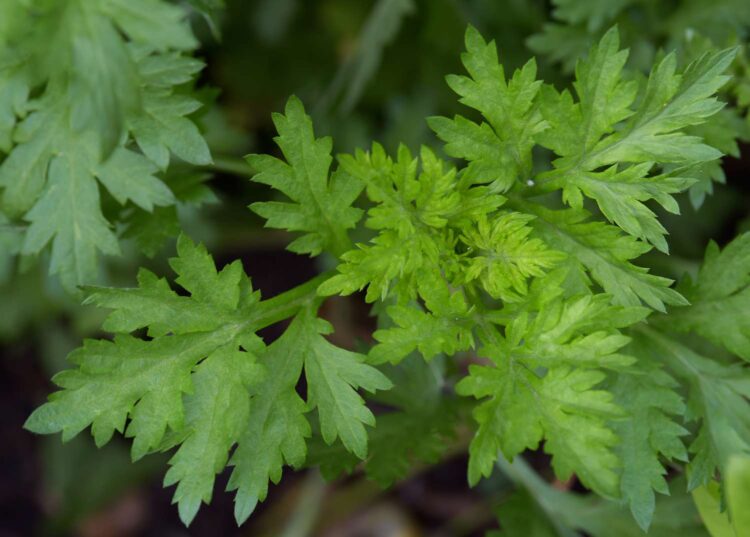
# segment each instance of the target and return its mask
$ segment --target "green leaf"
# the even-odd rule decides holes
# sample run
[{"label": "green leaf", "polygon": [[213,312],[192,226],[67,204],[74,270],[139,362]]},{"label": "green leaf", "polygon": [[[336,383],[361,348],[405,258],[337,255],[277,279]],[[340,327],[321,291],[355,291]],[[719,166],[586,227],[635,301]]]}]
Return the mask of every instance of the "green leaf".
[{"label": "green leaf", "polygon": [[682,379],[689,387],[688,409],[690,418],[700,421],[700,429],[690,448],[692,456],[688,469],[690,490],[709,483],[713,479],[717,466],[724,475],[732,456],[750,453],[750,406],[747,401],[750,396],[750,369],[740,364],[724,364],[696,352],[686,345],[652,329],[642,330],[650,343],[653,352],[673,370],[676,376]]},{"label": "green leaf", "polygon": [[[188,525],[201,501],[210,501],[214,475],[223,469],[229,451],[245,424],[249,394],[246,387],[260,379],[254,356],[264,347],[253,331],[263,324],[251,315],[258,307],[258,295],[253,293],[239,263],[233,263],[218,273],[207,251],[183,236],[178,242],[178,256],[171,263],[178,275],[177,281],[191,296],[178,296],[166,282],[145,271],[141,272],[139,289],[93,288],[87,300],[100,306],[113,309],[105,324],[107,330],[117,333],[114,341],[90,340],[70,355],[70,360],[79,367],[59,373],[54,380],[63,389],[30,416],[25,426],[37,433],[63,432],[63,439],[71,438],[90,424],[98,446],[107,443],[116,429],[133,438],[133,458],[180,443],[165,482],[171,484],[180,481],[175,495],[183,521]],[[148,326],[151,339],[141,340],[126,333]]]},{"label": "green leaf", "polygon": [[99,166],[95,174],[116,200],[123,205],[129,200],[150,213],[155,205],[162,206],[172,205],[175,200],[173,194],[165,184],[153,175],[157,171],[157,167],[147,159],[141,155],[123,148],[118,148],[103,165]]},{"label": "green leaf", "polygon": [[666,305],[687,305],[687,301],[680,293],[670,287],[672,280],[647,273],[648,269],[634,265],[631,261],[649,251],[650,247],[644,243],[624,234],[615,226],[589,219],[589,214],[583,210],[551,210],[532,203],[515,203],[518,209],[530,212],[538,217],[530,222],[546,242],[568,254],[567,260],[573,265],[583,265],[589,272],[594,280],[610,295],[616,304],[634,306],[644,303],[659,311],[666,312]]},{"label": "green leaf", "polygon": [[297,323],[293,331],[291,327],[261,355],[261,363],[267,370],[266,380],[251,387],[252,402],[246,424],[230,463],[234,467],[227,490],[237,490],[235,500],[235,517],[238,524],[242,524],[252,513],[259,501],[263,501],[267,497],[269,480],[276,484],[280,481],[284,464],[298,468],[305,460],[307,451],[306,440],[311,434],[311,428],[304,414],[309,410],[295,389],[304,364],[304,355],[299,348]]},{"label": "green leaf", "polygon": [[[636,103],[637,83],[622,76],[628,52],[619,50],[619,38],[616,29],[608,31],[587,57],[577,64],[575,86],[578,103],[567,90],[560,93],[546,86],[541,93],[541,112],[551,127],[538,135],[539,142],[561,157],[553,162],[555,169],[539,175],[537,188],[543,192],[562,188],[564,201],[575,208],[582,209],[582,194],[595,200],[605,216],[628,233],[651,243],[663,252],[667,252],[666,231],[645,203],[653,199],[668,211],[678,213],[678,207],[672,195],[690,187],[695,182],[689,176],[680,176],[680,171],[720,157],[722,153],[683,131],[688,127],[700,123],[719,112],[723,105],[714,96],[729,78],[723,74],[737,51],[727,50],[711,55],[705,55],[689,65],[682,74],[677,74],[675,55],[668,55],[653,69],[640,98]],[[650,175],[654,162],[679,164],[680,168],[669,174]]]},{"label": "green leaf", "polygon": [[393,385],[382,373],[365,363],[365,356],[336,347],[327,341],[322,335],[331,333],[332,327],[327,322],[315,318],[309,310],[305,310],[298,319],[298,325],[290,327],[294,334],[305,360],[305,372],[308,385],[308,403],[312,409],[317,407],[320,418],[322,436],[328,445],[339,438],[347,449],[361,459],[365,457],[367,452],[367,434],[363,425],[375,426],[375,418],[356,391],[359,387],[371,392],[390,389]]},{"label": "green leaf", "polygon": [[687,282],[682,289],[686,297],[691,302],[689,306],[671,311],[668,320],[670,328],[685,332],[694,332],[706,338],[718,346],[722,346],[745,360],[750,362],[750,318],[747,313],[750,309],[750,232],[736,238],[722,250],[713,241],[708,245],[704,262],[695,282]]},{"label": "green leaf", "polygon": [[[60,141],[65,135],[61,128],[63,119],[59,111],[52,108],[34,112],[24,119],[15,129],[15,140],[17,144],[0,166],[0,187],[3,187],[2,200],[2,209],[9,216],[14,217],[22,215],[32,207],[42,192],[46,183],[50,161]],[[84,153],[84,157],[90,157]]]},{"label": "green leaf", "polygon": [[200,108],[200,102],[184,95],[171,95],[157,89],[143,95],[143,109],[129,118],[130,131],[142,152],[161,169],[166,169],[170,159],[170,152],[187,162],[197,165],[205,165],[212,162],[209,149],[197,127],[191,120],[185,117]]},{"label": "green leaf", "polygon": [[115,236],[101,212],[98,187],[91,171],[96,161],[93,153],[94,147],[85,140],[79,140],[75,147],[71,145],[71,150],[53,158],[49,165],[47,184],[40,198],[25,217],[31,223],[25,236],[21,252],[25,254],[35,254],[42,250],[48,243],[52,241],[52,254],[50,262],[50,273],[59,274],[62,283],[69,291],[74,291],[78,283],[94,279],[98,273],[97,251],[113,256],[119,254],[119,247]]},{"label": "green leaf", "polygon": [[[611,394],[593,388],[604,380],[604,374],[596,371],[575,370],[564,367],[553,368],[542,378],[520,366],[501,366],[494,368],[470,366],[470,375],[457,385],[459,395],[491,398],[477,407],[474,415],[479,424],[479,428],[470,446],[469,483],[476,484],[482,476],[488,476],[497,458],[498,451],[502,451],[507,457],[513,457],[525,449],[537,449],[542,438],[546,439],[545,450],[552,455],[556,475],[564,481],[575,471],[583,483],[603,495],[616,496],[618,483],[618,459],[612,450],[617,443],[617,437],[605,424],[606,420],[621,415],[620,409],[613,403]],[[484,355],[491,354],[486,349]]]},{"label": "green leaf", "polygon": [[[366,476],[386,488],[413,472],[416,465],[435,463],[449,448],[460,420],[461,412],[460,401],[455,398],[446,398],[443,393],[445,382],[443,369],[436,361],[429,364],[417,356],[412,356],[395,366],[385,366],[382,371],[396,384],[392,390],[380,392],[370,398],[394,409],[378,416],[377,427],[370,432],[368,455],[364,465]],[[359,461],[338,443],[328,446],[313,441],[307,463],[320,467],[326,479],[332,479],[343,472],[350,473]]]},{"label": "green leaf", "polygon": [[692,491],[693,498],[702,520],[712,537],[737,537],[742,534],[736,533],[728,517],[726,512],[722,512],[720,493],[720,488],[716,482],[712,482],[707,485],[699,487]]},{"label": "green leaf", "polygon": [[746,456],[733,456],[730,460],[727,466],[726,485],[726,493],[729,510],[733,524],[738,535],[746,528],[750,527],[750,514],[746,508],[750,499],[750,458]]},{"label": "green leaf", "polygon": [[[102,214],[95,176],[122,205],[130,201],[151,212],[154,206],[169,206],[176,202],[171,192],[154,174],[157,168],[166,169],[170,150],[187,162],[205,164],[211,161],[208,148],[194,123],[185,117],[201,106],[184,91],[177,95],[173,86],[189,83],[204,64],[181,54],[197,47],[183,8],[162,0],[93,0],[85,2],[36,2],[32,8],[27,2],[12,1],[4,3],[4,20],[0,64],[0,148],[9,154],[0,164],[1,209],[12,218],[23,217],[31,223],[24,239],[23,254],[37,254],[51,241],[50,273],[58,273],[63,286],[73,293],[78,285],[93,283],[97,275],[97,252],[116,254],[120,249]],[[144,155],[131,150],[131,141],[137,141]]]},{"label": "green leaf", "polygon": [[374,363],[390,363],[397,364],[417,348],[427,361],[442,353],[451,356],[460,351],[466,350],[474,345],[474,338],[472,332],[473,321],[464,291],[452,289],[447,285],[440,273],[433,270],[422,273],[417,286],[419,293],[425,304],[427,311],[416,304],[388,306],[382,319],[388,320],[389,325],[383,325],[372,334],[378,342],[371,350],[369,355]]},{"label": "green leaf", "polygon": [[432,408],[417,409],[407,408],[400,411],[387,413],[378,417],[377,429],[371,434],[369,447],[370,455],[365,464],[366,475],[385,489],[409,475],[416,467],[436,464],[450,447],[450,441],[454,436],[457,423],[456,410],[452,405],[452,401],[436,401]]},{"label": "green leaf", "polygon": [[681,439],[689,433],[686,429],[674,421],[675,417],[685,415],[685,405],[676,389],[678,384],[669,374],[659,367],[659,363],[650,359],[646,350],[634,346],[630,352],[640,358],[636,369],[629,373],[620,373],[613,384],[612,390],[618,403],[628,415],[626,419],[615,421],[611,425],[621,441],[616,450],[623,463],[620,484],[622,499],[627,502],[634,517],[643,531],[649,531],[656,503],[653,491],[669,495],[669,487],[665,478],[667,472],[660,459],[683,461],[688,461],[687,451]]},{"label": "green leaf", "polygon": [[594,160],[597,164],[602,165],[612,162],[635,162],[642,160],[664,162],[696,162],[712,160],[722,156],[717,150],[704,144],[699,138],[685,134],[680,129],[702,123],[719,112],[724,105],[716,97],[717,92],[731,77],[725,73],[737,53],[737,49],[727,49],[718,52],[706,53],[686,67],[681,74],[676,73],[676,58],[674,53],[668,55],[652,69],[645,92],[635,113],[622,130],[600,146],[599,153]]},{"label": "green leaf", "polygon": [[[215,475],[222,471],[235,444],[239,444],[230,464],[236,467],[229,488],[237,489],[236,518],[242,523],[267,493],[268,481],[279,482],[283,462],[297,467],[304,462],[310,429],[304,413],[317,407],[324,439],[330,444],[340,437],[346,449],[363,459],[368,451],[365,425],[374,425],[374,417],[356,390],[360,388],[370,391],[390,389],[391,383],[383,374],[365,363],[365,356],[335,347],[324,336],[332,331],[331,325],[315,317],[314,293],[318,280],[262,303],[238,261],[218,270],[206,249],[181,235],[177,243],[178,256],[169,261],[185,294],[174,292],[166,281],[142,269],[137,289],[89,288],[88,302],[111,309],[103,328],[116,334],[114,340],[89,340],[69,358],[78,367],[61,373],[54,380],[62,389],[27,419],[26,428],[38,433],[62,432],[65,441],[90,425],[97,445],[105,444],[116,430],[133,439],[133,458],[179,445],[165,479],[165,485],[177,484],[174,499],[185,525],[190,523],[202,502],[210,503]],[[282,338],[267,349],[254,332],[300,310]],[[307,383],[307,405],[294,391],[304,364]],[[146,340],[128,334],[145,328]],[[259,382],[264,368],[268,379]]]},{"label": "green leaf", "polygon": [[[620,461],[613,451],[619,439],[607,425],[607,420],[622,416],[622,410],[614,403],[612,393],[596,388],[605,378],[604,372],[586,368],[609,367],[618,368],[632,363],[632,359],[617,352],[630,341],[612,328],[602,329],[607,324],[605,310],[616,312],[605,297],[594,298],[587,296],[567,302],[563,307],[556,301],[549,310],[542,310],[532,324],[525,315],[518,316],[506,329],[506,338],[501,338],[492,328],[485,336],[494,342],[480,350],[480,356],[490,357],[495,366],[470,366],[469,373],[456,387],[458,394],[486,400],[477,407],[474,414],[480,426],[470,446],[469,481],[474,484],[483,476],[488,476],[496,460],[498,451],[511,458],[527,449],[535,449],[544,438],[545,450],[553,456],[552,464],[558,477],[565,480],[575,471],[584,484],[605,496],[618,497]],[[633,312],[642,317],[645,312]]]},{"label": "green leaf", "polygon": [[8,154],[13,145],[12,134],[17,121],[17,117],[22,115],[24,111],[24,105],[28,98],[29,87],[27,81],[17,73],[16,66],[4,66],[0,68],[0,151]]},{"label": "green leaf", "polygon": [[361,211],[351,206],[361,192],[361,185],[344,174],[337,172],[329,176],[332,143],[330,138],[315,138],[311,118],[307,116],[300,100],[292,96],[287,103],[284,115],[274,113],[273,120],[279,134],[275,139],[287,162],[267,155],[250,155],[247,161],[258,173],[253,177],[254,181],[270,185],[290,198],[292,202],[257,202],[251,205],[252,210],[267,220],[265,226],[302,232],[288,247],[293,252],[317,255],[326,249],[338,256],[349,248],[350,242],[346,231],[353,227],[361,217]]},{"label": "green leaf", "polygon": [[513,211],[496,216],[491,223],[483,217],[476,223],[476,229],[469,229],[461,239],[473,254],[466,262],[465,282],[479,279],[483,287],[492,297],[501,299],[505,302],[514,302],[521,301],[528,291],[528,280],[532,277],[541,277],[566,256],[562,253],[551,249],[539,238],[530,238],[533,229],[527,225],[535,217]]},{"label": "green leaf", "polygon": [[185,428],[189,434],[169,462],[171,466],[164,479],[165,487],[177,483],[173,503],[178,503],[180,518],[188,526],[202,503],[210,503],[213,491],[214,477],[224,469],[228,459],[229,451],[238,440],[247,424],[250,410],[248,387],[260,381],[262,369],[254,364],[254,355],[227,346],[215,351],[196,367],[190,378],[193,392],[185,398]]},{"label": "green leaf", "polygon": [[375,363],[398,363],[417,348],[426,361],[440,354],[451,356],[460,351],[466,350],[474,344],[471,330],[465,325],[455,322],[457,316],[465,316],[467,312],[466,304],[458,305],[455,311],[442,315],[436,315],[413,306],[394,305],[386,309],[388,316],[398,326],[377,330],[373,335],[378,342],[371,350],[370,357]]},{"label": "green leaf", "polygon": [[556,19],[562,20],[574,24],[585,24],[590,32],[601,28],[629,5],[635,3],[636,0],[554,0],[555,9],[553,13]]},{"label": "green leaf", "polygon": [[[523,528],[546,529],[545,519],[553,528],[555,536],[576,537],[582,533],[596,537],[608,537],[614,535],[625,537],[641,537],[644,533],[624,506],[619,502],[607,501],[592,494],[584,495],[577,492],[562,491],[542,479],[522,458],[518,457],[511,464],[500,457],[498,467],[518,485],[527,499],[521,502],[517,494],[501,507],[499,521],[504,530],[506,520],[511,523],[510,528]],[[684,492],[685,488],[684,479],[677,477],[674,484],[675,494],[658,498],[653,523],[648,533],[649,536],[668,537],[679,535],[694,537],[708,537],[691,497]],[[527,535],[519,532],[519,537]],[[541,536],[547,535],[542,531]]]},{"label": "green leaf", "polygon": [[319,290],[322,295],[349,294],[368,286],[366,300],[370,302],[394,295],[401,304],[416,297],[419,282],[426,272],[433,273],[443,257],[444,267],[442,277],[458,284],[464,272],[454,255],[457,243],[455,228],[461,229],[470,226],[473,221],[492,212],[505,201],[504,197],[492,193],[485,187],[476,187],[457,178],[455,169],[447,166],[430,150],[423,147],[418,161],[405,146],[399,146],[397,160],[389,158],[380,144],[374,144],[370,153],[359,150],[352,156],[340,156],[341,167],[349,175],[365,183],[367,196],[376,204],[368,210],[367,227],[380,231],[368,244],[359,244],[341,257],[343,262],[338,266],[339,273],[323,284]]},{"label": "green leaf", "polygon": [[457,115],[453,120],[446,118],[431,118],[429,122],[431,127],[446,144],[445,148],[447,155],[468,160],[466,178],[470,181],[480,183],[491,182],[494,191],[507,191],[518,180],[526,181],[531,171],[534,136],[543,131],[546,127],[535,101],[541,82],[536,80],[536,62],[532,59],[506,82],[503,66],[499,63],[494,41],[487,44],[477,30],[469,25],[465,38],[467,52],[462,55],[462,61],[470,77],[451,75],[447,79],[449,85],[461,97],[460,102],[479,111],[488,123],[477,124]]},{"label": "green leaf", "polygon": [[629,52],[619,49],[619,35],[615,27],[606,33],[598,44],[592,47],[587,58],[580,60],[576,66],[576,79],[574,86],[579,100],[575,103],[571,94],[567,90],[559,94],[552,87],[545,87],[542,96],[542,115],[550,124],[550,129],[539,136],[542,145],[551,149],[562,158],[554,164],[558,169],[570,164],[578,165],[581,160],[589,158],[588,153],[592,151],[602,137],[612,132],[616,124],[632,115],[631,105],[636,97],[637,83],[623,80],[622,74]]},{"label": "green leaf", "polygon": [[182,50],[190,50],[197,47],[198,43],[191,31],[186,10],[178,6],[158,0],[103,0],[102,9],[110,15],[116,23],[133,41],[146,44],[159,51],[165,51],[169,49]]},{"label": "green leaf", "polygon": [[[394,233],[386,231],[373,239],[371,245],[357,245],[357,248],[342,255],[342,263],[337,267],[340,273],[327,280],[318,289],[319,294],[325,296],[337,294],[348,295],[367,287],[366,302],[372,302],[385,299],[390,294],[393,286],[397,296],[413,298],[415,292],[417,272],[433,256],[437,253],[437,248],[432,243],[423,244],[415,237],[407,241],[402,240]],[[391,284],[396,279],[396,285]]]}]

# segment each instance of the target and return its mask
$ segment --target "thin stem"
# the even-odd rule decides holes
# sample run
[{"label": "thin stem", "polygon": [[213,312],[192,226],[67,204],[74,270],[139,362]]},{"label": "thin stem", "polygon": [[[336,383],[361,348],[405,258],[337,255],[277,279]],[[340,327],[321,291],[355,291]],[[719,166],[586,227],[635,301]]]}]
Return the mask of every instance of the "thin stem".
[{"label": "thin stem", "polygon": [[247,178],[253,175],[256,171],[243,159],[238,157],[228,156],[214,156],[213,162],[205,166],[205,168],[214,171]]},{"label": "thin stem", "polygon": [[512,463],[508,462],[503,454],[499,454],[496,465],[499,469],[519,486],[524,488],[547,515],[549,521],[561,537],[573,537],[579,534],[570,528],[575,525],[570,519],[570,515],[575,511],[570,508],[579,506],[577,499],[569,497],[566,493],[553,488],[537,474],[523,458],[519,456],[515,457]]},{"label": "thin stem", "polygon": [[319,517],[327,490],[327,485],[317,468],[309,471],[302,485],[297,505],[290,517],[280,537],[305,537],[311,535]]}]

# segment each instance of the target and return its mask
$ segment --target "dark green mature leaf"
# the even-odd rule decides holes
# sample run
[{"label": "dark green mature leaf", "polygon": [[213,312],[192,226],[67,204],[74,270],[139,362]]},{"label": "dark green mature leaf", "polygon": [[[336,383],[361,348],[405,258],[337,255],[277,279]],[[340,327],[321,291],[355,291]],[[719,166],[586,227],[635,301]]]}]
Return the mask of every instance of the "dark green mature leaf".
[{"label": "dark green mature leaf", "polygon": [[743,364],[724,364],[696,352],[684,344],[651,329],[642,331],[652,345],[654,354],[667,363],[677,377],[683,380],[690,389],[688,401],[689,418],[700,421],[700,429],[690,448],[692,456],[688,469],[690,490],[710,482],[713,478],[717,467],[723,474],[733,455],[750,453],[750,372]]},{"label": "dark green mature leaf", "polygon": [[470,26],[467,31],[465,40],[467,52],[461,57],[470,77],[450,75],[447,83],[461,97],[460,102],[479,111],[488,122],[478,125],[458,115],[452,120],[445,118],[430,118],[430,126],[445,143],[445,150],[449,155],[467,160],[466,179],[480,183],[491,183],[494,191],[505,191],[511,188],[516,181],[529,179],[532,163],[531,149],[534,145],[534,136],[543,131],[547,125],[543,120],[535,100],[542,83],[536,80],[536,62],[532,59],[507,82],[503,67],[499,62],[494,40],[487,44],[477,30]]},{"label": "dark green mature leaf", "polygon": [[[25,427],[37,433],[61,432],[66,440],[90,425],[97,444],[107,443],[116,430],[133,439],[133,458],[179,444],[165,479],[165,485],[177,484],[174,500],[186,525],[193,519],[202,502],[210,503],[215,475],[222,471],[235,444],[240,444],[230,462],[236,467],[229,488],[238,489],[236,515],[241,523],[265,497],[269,480],[279,482],[283,461],[296,467],[304,461],[310,426],[303,414],[317,407],[324,440],[330,444],[340,437],[346,449],[361,459],[367,455],[367,435],[364,425],[374,425],[375,418],[355,389],[360,388],[370,391],[389,389],[392,383],[381,373],[365,363],[365,357],[336,347],[322,337],[333,330],[327,322],[316,318],[313,306],[307,302],[280,340],[267,349],[254,331],[278,320],[278,298],[262,303],[237,261],[218,271],[206,250],[183,236],[178,242],[178,256],[169,262],[177,275],[176,281],[190,296],[179,295],[165,281],[142,269],[138,289],[90,288],[88,302],[111,309],[103,328],[116,334],[114,341],[89,340],[69,357],[79,368],[61,372],[54,380],[63,389],[30,416]],[[294,391],[304,364],[308,390],[307,405]],[[140,339],[127,334],[146,327],[149,339]]]},{"label": "dark green mature leaf", "polygon": [[[194,123],[185,116],[199,109],[200,103],[185,94],[176,95],[172,87],[190,82],[202,67],[202,62],[182,55],[198,46],[181,8],[162,0],[95,0],[88,2],[66,2],[43,0],[32,5],[22,0],[4,2],[2,17],[9,22],[0,39],[0,148],[9,154],[0,165],[1,210],[12,219],[23,218],[31,223],[21,252],[35,255],[52,241],[51,272],[57,274],[68,291],[96,279],[98,253],[117,254],[120,248],[101,211],[97,181],[101,182],[121,205],[131,201],[146,210],[174,204],[173,193],[154,173],[167,167],[170,152],[193,164],[205,164],[211,161],[208,148]],[[135,140],[143,154],[130,147]]]},{"label": "dark green mature leaf", "polygon": [[245,429],[230,462],[234,468],[228,486],[228,490],[237,490],[235,502],[235,517],[239,525],[253,513],[258,501],[263,501],[267,495],[269,482],[278,483],[281,478],[284,464],[297,468],[305,461],[307,449],[306,440],[311,434],[311,428],[304,414],[309,410],[295,389],[302,370],[304,358],[297,341],[299,322],[294,327],[290,327],[277,341],[270,345],[261,358],[261,363],[266,368],[267,374],[266,380],[250,388],[253,400]]},{"label": "dark green mature leaf", "polygon": [[50,273],[59,275],[64,286],[73,290],[78,283],[92,280],[98,272],[96,261],[98,251],[111,255],[119,254],[118,242],[108,223],[101,212],[99,190],[90,170],[96,166],[95,147],[90,138],[76,140],[69,146],[70,150],[55,157],[49,162],[45,188],[35,205],[26,215],[30,225],[25,235],[21,253],[34,254],[40,251],[48,242],[52,241],[52,254],[50,262]]},{"label": "dark green mature leaf", "polygon": [[687,282],[682,289],[690,303],[688,307],[676,309],[670,312],[669,327],[682,332],[695,332],[750,362],[750,292],[750,234],[746,233],[736,238],[722,250],[713,241],[708,245],[704,262],[695,282]]},{"label": "dark green mature leaf", "polygon": [[[384,367],[383,372],[396,384],[392,390],[374,395],[370,398],[394,409],[378,416],[377,427],[369,434],[369,450],[364,465],[365,475],[385,488],[412,473],[417,465],[435,463],[449,449],[451,441],[454,437],[461,413],[460,401],[455,398],[446,398],[443,393],[445,381],[443,367],[436,362],[428,364],[418,357],[413,355],[397,365]],[[313,441],[308,460],[308,465],[319,465],[326,479],[332,479],[343,473],[351,473],[360,461],[337,443],[329,446]]]},{"label": "dark green mature leaf", "polygon": [[361,210],[351,206],[361,191],[361,184],[339,171],[335,172],[329,177],[332,143],[330,137],[315,139],[311,118],[307,116],[300,100],[292,96],[286,104],[285,115],[275,114],[273,120],[279,134],[275,140],[285,156],[286,162],[267,155],[252,155],[247,158],[250,165],[259,172],[253,177],[254,181],[270,185],[290,198],[293,202],[257,202],[251,205],[252,210],[267,220],[265,226],[303,232],[303,235],[294,240],[288,247],[291,251],[318,255],[325,249],[339,255],[351,246],[346,231],[353,227],[361,217]]},{"label": "dark green mature leaf", "polygon": [[617,401],[628,414],[627,419],[612,421],[612,427],[622,440],[616,450],[623,463],[620,481],[620,486],[623,500],[627,502],[634,517],[643,530],[647,532],[651,523],[656,503],[654,491],[668,495],[670,491],[665,477],[667,472],[660,459],[688,462],[688,454],[681,438],[690,433],[681,425],[675,422],[675,417],[684,415],[686,410],[684,402],[676,390],[678,382],[663,370],[640,339],[636,339],[629,351],[639,359],[635,370],[629,373],[619,373],[611,388]]},{"label": "dark green mature leaf", "polygon": [[[626,537],[642,537],[643,531],[635,522],[629,512],[618,503],[605,500],[594,495],[584,495],[557,489],[536,474],[523,459],[518,458],[511,463],[499,458],[497,466],[521,488],[509,501],[502,504],[498,512],[500,525],[511,536],[525,537],[529,535],[564,537],[578,537],[582,533],[596,537],[609,537],[614,535]],[[676,478],[674,495],[658,497],[653,524],[648,533],[649,536],[668,537],[679,535],[690,537],[708,537],[708,533],[701,522],[691,497],[685,493],[684,479]],[[521,533],[532,530],[540,533]]]},{"label": "dark green mature leaf", "polygon": [[574,265],[583,265],[599,285],[612,296],[614,302],[621,305],[636,306],[643,302],[659,311],[666,311],[666,305],[687,305],[687,301],[682,295],[670,287],[672,280],[647,273],[648,269],[634,265],[631,261],[650,250],[648,245],[624,234],[615,226],[590,219],[590,215],[584,210],[551,210],[535,204],[525,202],[516,206],[537,216],[531,223],[546,241],[568,254],[567,261]]},{"label": "dark green mature leaf", "polygon": [[[563,200],[576,209],[583,208],[583,195],[596,200],[603,214],[629,234],[647,241],[666,253],[665,229],[658,221],[655,214],[644,203],[653,199],[669,212],[678,213],[677,202],[670,196],[688,188],[695,182],[689,175],[681,177],[679,170],[717,159],[722,154],[699,138],[685,134],[684,128],[704,122],[723,107],[714,95],[729,79],[724,74],[736,53],[733,49],[705,55],[689,65],[682,74],[676,74],[676,60],[673,54],[666,56],[652,71],[642,95],[636,104],[638,84],[622,75],[628,51],[620,50],[618,32],[612,28],[591,52],[588,58],[579,62],[576,68],[577,103],[567,90],[560,93],[546,86],[541,95],[541,112],[551,127],[537,136],[541,143],[561,157],[553,162],[555,169],[539,175],[540,190],[563,189]],[[680,168],[669,174],[651,174],[655,162],[679,164]]]}]

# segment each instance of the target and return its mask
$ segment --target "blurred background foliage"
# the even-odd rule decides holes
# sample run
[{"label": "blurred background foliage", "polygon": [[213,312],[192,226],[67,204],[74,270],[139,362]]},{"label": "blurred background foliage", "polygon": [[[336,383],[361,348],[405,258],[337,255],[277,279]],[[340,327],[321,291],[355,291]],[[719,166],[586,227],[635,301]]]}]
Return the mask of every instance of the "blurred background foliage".
[{"label": "blurred background foliage", "polygon": [[[459,56],[467,23],[496,41],[507,72],[519,66],[536,53],[542,77],[561,86],[568,81],[577,58],[612,25],[618,23],[625,43],[631,48],[631,66],[644,71],[664,50],[679,49],[683,63],[710,47],[746,43],[750,25],[750,3],[746,0],[408,0],[226,0],[193,0],[193,28],[202,45],[197,54],[208,63],[197,84],[199,97],[206,105],[195,117],[211,148],[215,164],[199,168],[177,163],[165,177],[180,201],[177,207],[158,208],[152,213],[130,208],[118,230],[125,239],[123,256],[102,260],[104,282],[132,286],[138,265],[163,273],[179,230],[167,212],[177,210],[180,226],[195,239],[204,241],[220,263],[240,257],[257,287],[268,297],[302,282],[319,269],[313,261],[285,252],[286,234],[262,230],[262,222],[245,208],[250,202],[269,198],[269,189],[246,180],[251,171],[240,157],[250,152],[274,152],[271,113],[281,109],[289,94],[297,94],[312,112],[318,133],[332,135],[338,153],[380,140],[389,151],[403,143],[412,149],[435,142],[424,117],[453,114],[460,108],[444,81],[445,74],[461,72]],[[0,535],[79,535],[83,536],[156,535],[360,536],[473,535],[533,536],[562,535],[625,536],[642,534],[628,513],[614,505],[580,494],[576,483],[548,483],[529,469],[533,467],[549,478],[545,456],[533,453],[526,462],[500,463],[500,471],[474,491],[467,488],[461,438],[451,456],[428,469],[414,468],[411,476],[386,492],[357,474],[342,483],[326,485],[317,472],[288,473],[253,519],[239,530],[234,525],[229,495],[216,494],[212,506],[203,509],[190,530],[183,528],[160,481],[164,461],[154,456],[131,466],[126,446],[115,441],[99,451],[84,435],[63,446],[57,437],[41,439],[21,430],[22,422],[50,390],[49,376],[65,367],[65,354],[87,336],[96,335],[103,313],[81,305],[46,274],[46,262],[0,255],[0,325],[2,404],[0,459]],[[654,254],[644,262],[663,275],[678,278],[695,270],[709,237],[723,243],[750,225],[749,147],[750,57],[745,45],[735,65],[736,78],[725,90],[724,128],[700,132],[728,154],[723,169],[708,170],[706,181],[680,200],[683,216],[661,215],[670,233],[671,257]],[[662,498],[650,535],[707,536],[690,496],[678,494]],[[361,300],[330,300],[323,313],[337,325],[337,335],[348,346],[368,338],[374,324]],[[13,251],[14,232],[10,223],[0,220],[0,253]],[[104,212],[119,209],[104,198]],[[158,230],[161,241],[143,230]]]}]

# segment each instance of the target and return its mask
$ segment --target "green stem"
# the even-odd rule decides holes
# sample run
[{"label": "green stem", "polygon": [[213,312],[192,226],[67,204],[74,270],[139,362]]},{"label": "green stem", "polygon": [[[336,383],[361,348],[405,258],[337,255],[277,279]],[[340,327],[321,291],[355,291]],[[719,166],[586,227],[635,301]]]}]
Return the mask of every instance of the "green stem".
[{"label": "green stem", "polygon": [[334,271],[329,271],[319,275],[304,283],[272,298],[261,302],[256,310],[252,323],[259,330],[295,315],[301,308],[309,304],[313,304],[317,300],[322,300],[317,294],[317,287],[322,283],[333,275]]},{"label": "green stem", "polygon": [[256,172],[244,159],[230,156],[214,156],[213,162],[204,167],[213,171],[248,178]]},{"label": "green stem", "polygon": [[512,463],[508,462],[503,455],[499,454],[496,466],[519,486],[525,489],[544,512],[550,522],[561,537],[574,537],[579,534],[572,529],[576,525],[574,521],[570,519],[579,503],[576,498],[570,496],[564,492],[554,489],[539,476],[520,455],[515,457]]},{"label": "green stem", "polygon": [[305,537],[311,535],[320,514],[327,490],[327,485],[317,469],[312,469],[308,474],[302,484],[302,489],[299,496],[299,501],[296,507],[281,534],[281,537]]}]

